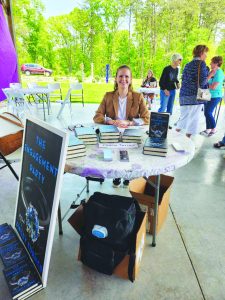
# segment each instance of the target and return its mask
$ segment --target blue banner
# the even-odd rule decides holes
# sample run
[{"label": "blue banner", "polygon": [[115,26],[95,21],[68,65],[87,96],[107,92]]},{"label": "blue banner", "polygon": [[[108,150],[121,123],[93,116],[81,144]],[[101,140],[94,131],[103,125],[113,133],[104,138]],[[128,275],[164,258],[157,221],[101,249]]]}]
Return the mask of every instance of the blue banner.
[{"label": "blue banner", "polygon": [[109,80],[110,70],[110,65],[108,64],[106,64],[106,82],[107,84]]}]

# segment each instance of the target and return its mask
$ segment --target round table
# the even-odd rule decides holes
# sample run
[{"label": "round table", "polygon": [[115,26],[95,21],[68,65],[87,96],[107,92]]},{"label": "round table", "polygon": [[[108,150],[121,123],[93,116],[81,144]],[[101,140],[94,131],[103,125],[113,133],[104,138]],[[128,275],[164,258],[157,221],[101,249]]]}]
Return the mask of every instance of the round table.
[{"label": "round table", "polygon": [[[152,175],[161,175],[159,174],[170,172],[185,165],[193,158],[195,149],[193,142],[184,135],[175,131],[168,131],[168,152],[166,157],[160,157],[142,154],[143,144],[139,145],[138,148],[128,149],[129,158],[129,162],[121,162],[119,159],[119,149],[116,148],[112,149],[113,155],[113,161],[103,161],[103,150],[96,145],[92,146],[87,146],[87,156],[85,157],[77,158],[66,161],[65,172],[73,173],[83,177],[94,176],[92,177],[111,178],[116,178],[120,177],[128,180],[139,177],[144,176],[148,177]],[[183,154],[175,151],[172,146],[172,142],[176,142],[184,147],[185,151]],[[143,143],[148,136],[144,133],[147,129],[146,127],[142,129],[143,131]]]},{"label": "round table", "polygon": [[[92,146],[87,146],[87,156],[85,157],[72,159],[66,161],[65,172],[72,173],[84,177],[113,178],[117,178],[119,177],[130,180],[131,179],[145,176],[147,178],[152,175],[156,175],[156,182],[155,184],[151,182],[151,184],[155,189],[154,218],[154,228],[152,245],[156,247],[156,230],[160,182],[160,174],[161,174],[173,171],[185,165],[193,158],[195,151],[195,146],[191,139],[182,134],[175,131],[168,131],[168,152],[166,157],[162,157],[147,155],[143,155],[143,143],[138,146],[138,148],[127,149],[129,156],[129,162],[121,162],[119,159],[119,148],[112,149],[113,155],[113,161],[103,161],[103,150],[96,145]],[[185,150],[185,152],[176,152],[172,146],[174,142],[179,143]],[[147,137],[146,133],[145,133],[148,127],[144,126],[142,127],[143,133],[142,141],[144,142]]]}]

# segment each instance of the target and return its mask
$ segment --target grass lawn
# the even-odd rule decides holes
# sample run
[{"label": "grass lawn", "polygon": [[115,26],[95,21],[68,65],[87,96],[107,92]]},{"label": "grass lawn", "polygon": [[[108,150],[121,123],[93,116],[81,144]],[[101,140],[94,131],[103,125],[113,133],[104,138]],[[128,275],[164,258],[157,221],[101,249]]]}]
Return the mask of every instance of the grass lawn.
[{"label": "grass lawn", "polygon": [[[83,84],[84,98],[84,102],[87,103],[100,103],[105,93],[113,90],[113,81],[112,81],[108,83],[90,83],[84,82]],[[49,83],[59,82],[61,86],[63,97],[64,98],[69,88],[69,83],[75,82],[75,80],[71,80],[71,78],[67,78],[65,77],[60,79],[54,82],[54,78],[50,77],[41,76],[35,75],[28,76],[22,75],[21,78],[22,83],[23,87],[27,87],[27,82],[36,82],[38,85],[45,86]],[[133,79],[133,86],[135,92],[141,84],[141,79]],[[53,101],[57,100],[56,98],[52,98],[51,101]]]}]

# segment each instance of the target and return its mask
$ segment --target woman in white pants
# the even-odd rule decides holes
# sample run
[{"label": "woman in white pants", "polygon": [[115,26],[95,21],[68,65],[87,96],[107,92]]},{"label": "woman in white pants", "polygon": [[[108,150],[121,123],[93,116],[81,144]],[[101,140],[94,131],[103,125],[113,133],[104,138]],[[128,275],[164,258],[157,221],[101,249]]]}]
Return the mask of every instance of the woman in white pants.
[{"label": "woman in white pants", "polygon": [[200,67],[199,86],[204,89],[207,85],[207,77],[208,73],[205,61],[209,48],[205,45],[197,45],[193,51],[193,60],[185,65],[182,76],[182,83],[180,91],[180,117],[177,123],[176,131],[185,130],[187,138],[198,133],[198,129],[200,116],[203,106],[203,102],[197,100],[198,80],[198,70]]}]

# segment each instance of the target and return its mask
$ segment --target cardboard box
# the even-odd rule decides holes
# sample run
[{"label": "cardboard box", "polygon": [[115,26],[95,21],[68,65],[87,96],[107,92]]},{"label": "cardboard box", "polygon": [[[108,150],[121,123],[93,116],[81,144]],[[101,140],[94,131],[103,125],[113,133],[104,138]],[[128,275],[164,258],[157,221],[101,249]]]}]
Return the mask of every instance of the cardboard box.
[{"label": "cardboard box", "polygon": [[[147,213],[143,212],[138,212],[136,217],[137,223],[137,228],[135,244],[136,249],[135,254],[135,261],[133,269],[133,281],[137,278],[144,249],[146,236],[146,229]],[[77,232],[80,236],[82,232],[82,227],[84,226],[83,209],[83,205],[80,205],[72,216],[70,217],[68,221],[71,225]],[[118,264],[113,273],[120,277],[125,279],[129,279],[128,274],[128,268],[130,255],[126,255],[119,265]],[[78,256],[78,260],[80,260],[80,250],[79,248]]]},{"label": "cardboard box", "polygon": [[[131,194],[139,203],[139,204],[147,206],[148,219],[147,228],[147,232],[153,235],[153,230],[154,208],[154,203],[155,189],[143,178],[139,178],[132,180],[129,184],[129,189]],[[158,233],[165,221],[168,213],[170,194],[171,189],[174,178],[170,176],[162,175],[160,177],[160,189],[159,198],[158,215],[156,233]],[[156,181],[156,176],[150,176],[148,179],[155,183]]]}]

